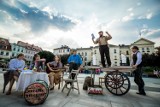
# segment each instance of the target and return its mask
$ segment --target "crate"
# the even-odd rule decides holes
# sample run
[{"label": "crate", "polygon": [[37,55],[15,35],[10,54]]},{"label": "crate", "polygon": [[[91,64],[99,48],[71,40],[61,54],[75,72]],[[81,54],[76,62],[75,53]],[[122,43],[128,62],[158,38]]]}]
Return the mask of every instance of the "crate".
[{"label": "crate", "polygon": [[98,85],[94,85],[93,87],[88,87],[88,94],[98,94],[102,95],[103,94],[103,90],[102,86]]}]

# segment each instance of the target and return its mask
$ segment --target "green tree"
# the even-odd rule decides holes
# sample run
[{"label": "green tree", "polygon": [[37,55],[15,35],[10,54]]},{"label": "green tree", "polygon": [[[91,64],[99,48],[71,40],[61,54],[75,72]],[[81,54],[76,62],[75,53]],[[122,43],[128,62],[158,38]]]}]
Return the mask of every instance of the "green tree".
[{"label": "green tree", "polygon": [[61,58],[61,62],[64,64],[62,65],[68,64],[68,61],[67,61],[70,55],[66,54],[67,55],[62,55]]},{"label": "green tree", "polygon": [[45,58],[46,59],[46,63],[53,61],[54,57],[54,54],[52,52],[48,51],[42,51],[37,54],[39,54],[41,58]]},{"label": "green tree", "polygon": [[147,66],[156,67],[160,66],[160,54],[156,54],[154,53],[152,54],[144,54],[142,58],[143,58],[142,61],[143,61],[143,65],[144,67]]}]

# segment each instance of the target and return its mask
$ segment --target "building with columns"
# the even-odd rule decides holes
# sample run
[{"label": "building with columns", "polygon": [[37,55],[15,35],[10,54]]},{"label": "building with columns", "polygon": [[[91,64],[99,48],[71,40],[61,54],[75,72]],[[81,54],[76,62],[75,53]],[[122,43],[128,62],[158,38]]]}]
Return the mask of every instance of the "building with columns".
[{"label": "building with columns", "polygon": [[[136,45],[137,46],[139,47],[139,51],[143,53],[142,54],[146,53],[150,54],[154,53],[155,49],[154,50],[154,45],[155,43],[149,40],[144,38],[142,38],[138,39],[138,40],[134,42],[129,45],[121,44],[123,45],[117,45],[109,44],[110,53],[110,57],[112,64],[112,66],[129,66],[130,64],[131,56],[132,52],[131,51],[131,47]],[[81,56],[83,60],[83,64],[86,65],[89,63],[91,63],[91,65],[99,65],[101,64],[101,60],[99,50],[99,46],[94,46],[96,47],[82,48],[77,48],[77,53]],[[54,54],[62,55],[64,54],[68,54],[71,52],[64,51],[70,49],[69,47],[67,48],[62,47],[60,48],[54,49]]]}]

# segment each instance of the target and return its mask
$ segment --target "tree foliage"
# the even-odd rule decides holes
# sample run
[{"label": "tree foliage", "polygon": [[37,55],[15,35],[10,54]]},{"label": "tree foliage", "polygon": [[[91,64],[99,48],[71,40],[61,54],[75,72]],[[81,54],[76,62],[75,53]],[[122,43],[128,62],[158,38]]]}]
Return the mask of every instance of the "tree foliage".
[{"label": "tree foliage", "polygon": [[42,51],[37,54],[39,54],[41,58],[45,58],[46,59],[46,63],[53,61],[54,57],[54,54],[52,52],[48,51]]},{"label": "tree foliage", "polygon": [[146,66],[156,67],[160,67],[160,54],[156,54],[154,53],[150,55],[148,54],[144,54],[143,57],[142,61],[143,59],[143,64],[144,68]]},{"label": "tree foliage", "polygon": [[67,61],[70,55],[66,54],[67,55],[62,55],[61,57],[61,61],[63,65],[67,64],[68,62]]}]

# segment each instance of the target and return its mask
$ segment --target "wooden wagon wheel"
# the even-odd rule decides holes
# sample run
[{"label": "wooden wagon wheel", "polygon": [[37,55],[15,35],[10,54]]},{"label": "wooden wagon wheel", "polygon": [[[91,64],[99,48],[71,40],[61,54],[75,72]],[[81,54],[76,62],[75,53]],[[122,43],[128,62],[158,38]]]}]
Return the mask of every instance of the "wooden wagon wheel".
[{"label": "wooden wagon wheel", "polygon": [[107,74],[106,73],[105,80],[105,85],[109,92],[113,93],[112,94],[120,96],[125,94],[129,91],[130,87],[130,80],[129,79],[124,73],[116,71],[112,71],[114,72],[111,72]]}]

